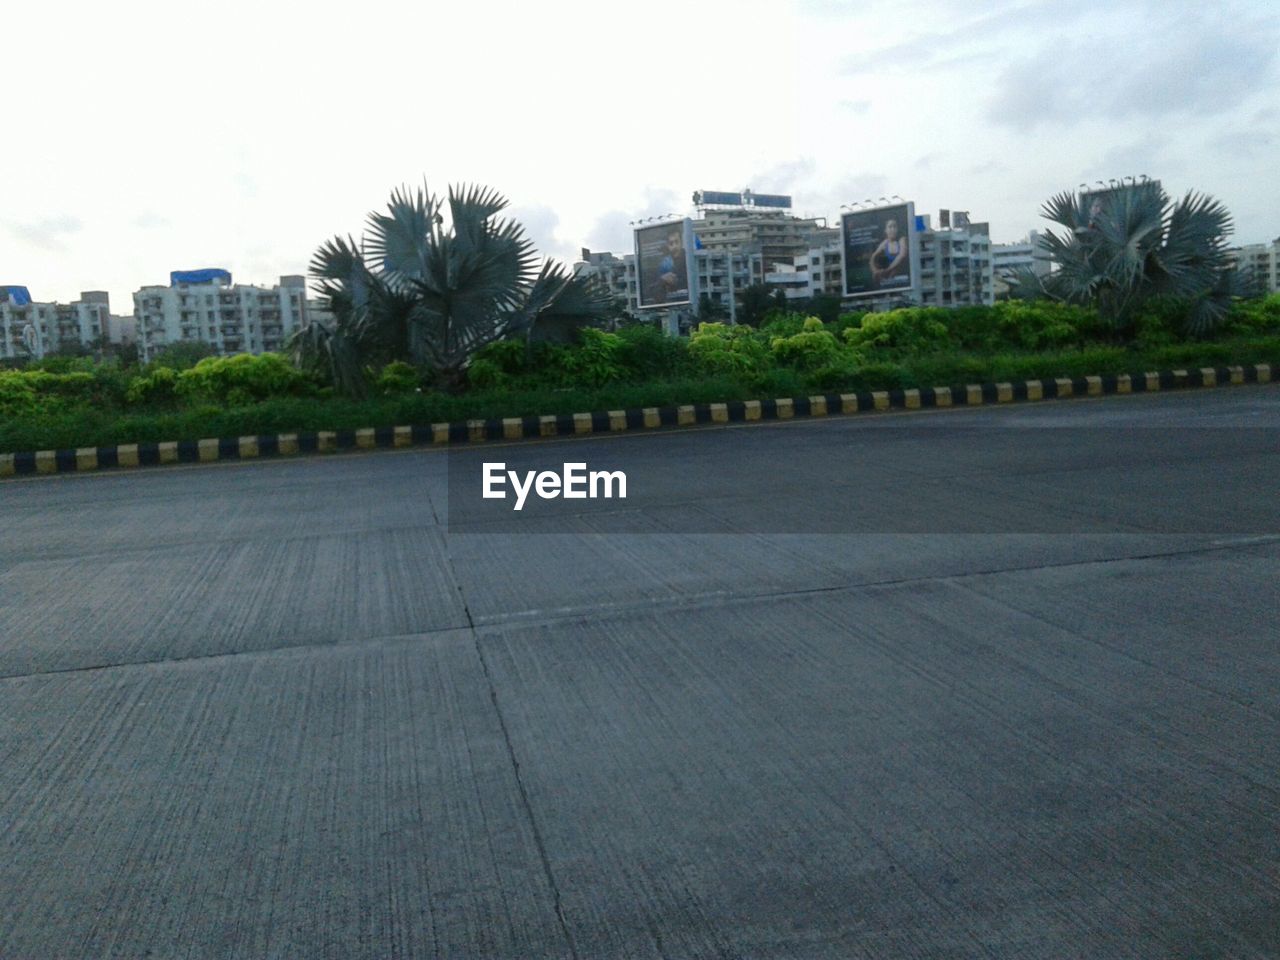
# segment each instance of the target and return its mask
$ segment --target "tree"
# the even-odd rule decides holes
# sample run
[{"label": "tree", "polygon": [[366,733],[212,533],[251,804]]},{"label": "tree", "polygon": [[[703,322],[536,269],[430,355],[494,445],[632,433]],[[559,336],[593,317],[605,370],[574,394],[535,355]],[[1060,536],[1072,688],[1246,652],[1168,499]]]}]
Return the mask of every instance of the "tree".
[{"label": "tree", "polygon": [[762,283],[754,283],[738,291],[737,312],[737,323],[757,327],[762,323],[769,311],[778,306],[773,289],[769,285]]},{"label": "tree", "polygon": [[202,359],[216,355],[217,351],[212,345],[204,341],[193,341],[178,341],[161,348],[151,359],[151,365],[165,367],[178,371],[185,370],[193,367]]},{"label": "tree", "polygon": [[460,387],[469,361],[479,349],[501,338],[564,339],[583,324],[608,315],[612,298],[596,278],[576,276],[560,264],[545,260],[539,268],[536,254],[520,223],[498,217],[508,201],[492,190],[477,186],[450,187],[444,202],[424,186],[413,192],[404,187],[393,192],[385,213],[371,212],[362,241],[337,236],[317,249],[310,268],[319,285],[322,304],[333,317],[332,323],[314,321],[293,337],[290,345],[298,362],[327,376],[340,392],[360,396],[366,392],[370,369],[398,359],[430,372],[447,388]]},{"label": "tree", "polygon": [[724,304],[713,301],[708,293],[702,292],[699,297],[697,316],[697,323],[710,322],[720,322],[728,317],[728,309]]},{"label": "tree", "polygon": [[1067,229],[1063,232],[1047,231],[1042,243],[1058,268],[1042,278],[1025,271],[1012,279],[1013,296],[1047,296],[1057,300],[1094,306],[1118,334],[1129,333],[1142,306],[1155,298],[1175,299],[1186,304],[1186,330],[1194,335],[1208,332],[1224,318],[1239,285],[1225,245],[1232,228],[1231,216],[1220,202],[1193,191],[1174,203],[1158,183],[1140,183],[1103,194],[1065,192],[1052,197],[1042,208],[1042,216]]}]

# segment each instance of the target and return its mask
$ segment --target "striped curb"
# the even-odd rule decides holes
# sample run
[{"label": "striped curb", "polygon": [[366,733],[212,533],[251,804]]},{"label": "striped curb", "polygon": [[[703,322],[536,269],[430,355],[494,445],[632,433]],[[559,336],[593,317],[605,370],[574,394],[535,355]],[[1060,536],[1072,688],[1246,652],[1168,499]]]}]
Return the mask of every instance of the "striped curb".
[{"label": "striped curb", "polygon": [[357,449],[400,448],[421,445],[458,445],[714,424],[776,420],[881,411],[973,406],[1064,398],[1164,391],[1172,389],[1272,382],[1272,367],[1267,364],[964,385],[710,403],[496,419],[476,419],[449,423],[149,443],[0,454],[0,478],[4,477],[320,453]]}]

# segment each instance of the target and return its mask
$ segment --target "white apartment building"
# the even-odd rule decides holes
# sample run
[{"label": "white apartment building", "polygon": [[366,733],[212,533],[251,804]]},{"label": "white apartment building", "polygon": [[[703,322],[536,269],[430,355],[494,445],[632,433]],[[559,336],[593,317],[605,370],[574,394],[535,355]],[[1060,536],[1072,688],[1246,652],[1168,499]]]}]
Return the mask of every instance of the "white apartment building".
[{"label": "white apartment building", "polygon": [[1280,293],[1280,237],[1268,244],[1263,243],[1244,245],[1231,251],[1238,271],[1252,278],[1263,289],[1268,293]]},{"label": "white apartment building", "polygon": [[82,292],[80,299],[67,304],[31,301],[24,287],[0,287],[0,358],[41,358],[72,346],[90,348],[105,338],[113,342],[121,342],[112,336],[113,326],[119,330],[118,320],[110,313],[109,294],[102,291]]},{"label": "white apartment building", "polygon": [[145,286],[133,294],[140,360],[147,362],[168,345],[180,342],[205,342],[220,355],[281,351],[288,337],[307,323],[306,281],[303,276],[282,276],[277,286],[265,287],[232,283],[230,274],[220,269],[172,274],[170,286]]},{"label": "white apartment building", "polygon": [[822,294],[841,296],[845,310],[885,310],[909,304],[950,307],[993,303],[995,294],[992,250],[987,223],[968,223],[961,227],[933,229],[928,214],[918,218],[924,229],[916,233],[920,271],[913,287],[882,296],[843,297],[843,272],[841,247],[838,240],[810,250],[790,263],[777,265],[766,277],[766,282],[782,288],[789,299],[802,300]]},{"label": "white apartment building", "polygon": [[[728,290],[731,270],[734,291],[740,291],[751,284],[763,282],[763,253],[700,249],[693,252],[695,281],[699,301],[704,293],[712,304],[729,308]],[[653,317],[672,311],[658,308],[641,311],[638,304],[635,254],[618,254],[584,251],[584,259],[574,267],[578,275],[599,277],[615,299],[632,318]],[[695,302],[689,308],[673,308],[683,315],[696,313],[699,305]]]},{"label": "white apartment building", "polygon": [[1013,243],[993,244],[991,248],[994,270],[997,277],[1007,279],[1024,270],[1029,270],[1038,276],[1044,276],[1052,272],[1053,262],[1049,254],[1040,247],[1041,233],[1033,230],[1024,238]]},{"label": "white apartment building", "polygon": [[842,296],[843,276],[840,241],[836,240],[810,250],[792,260],[790,264],[775,264],[773,270],[765,275],[765,282],[776,288],[781,288],[788,299],[805,300],[821,294]]},{"label": "white apartment building", "polygon": [[994,304],[994,276],[992,250],[988,223],[969,223],[962,227],[932,229],[929,216],[923,217],[925,230],[918,234],[920,246],[920,277],[917,287],[920,305],[945,307]]}]

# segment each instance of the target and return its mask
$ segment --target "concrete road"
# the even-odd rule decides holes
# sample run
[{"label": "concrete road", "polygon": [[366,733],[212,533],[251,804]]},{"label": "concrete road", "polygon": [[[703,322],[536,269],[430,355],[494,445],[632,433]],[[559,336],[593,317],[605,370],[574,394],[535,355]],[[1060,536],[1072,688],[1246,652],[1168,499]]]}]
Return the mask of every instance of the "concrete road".
[{"label": "concrete road", "polygon": [[[880,416],[491,448],[484,456],[628,465],[639,484],[627,501],[453,526],[473,457],[428,450],[51,478],[0,484],[0,958],[447,958],[1280,957],[1280,387],[1259,387],[978,410]],[[1139,437],[1142,455],[1116,459],[1116,436],[1137,428],[1160,431]],[[927,487],[934,505],[925,521],[894,509]]]}]

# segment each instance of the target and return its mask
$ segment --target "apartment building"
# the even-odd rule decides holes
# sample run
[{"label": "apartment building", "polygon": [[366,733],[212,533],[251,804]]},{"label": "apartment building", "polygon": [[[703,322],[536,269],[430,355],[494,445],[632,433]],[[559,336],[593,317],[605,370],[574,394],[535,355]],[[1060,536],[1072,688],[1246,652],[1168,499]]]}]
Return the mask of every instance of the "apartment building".
[{"label": "apartment building", "polygon": [[1052,272],[1053,262],[1049,254],[1041,248],[1040,242],[1043,235],[1034,230],[1017,242],[1001,244],[992,244],[991,249],[994,272],[998,278],[1008,279],[1023,271],[1029,270],[1038,276],[1044,276]]},{"label": "apartment building", "polygon": [[145,286],[133,294],[140,357],[145,363],[166,346],[180,342],[205,342],[220,355],[280,351],[289,336],[307,323],[306,277],[294,275],[280,277],[278,285],[268,287],[232,283],[231,273],[220,269],[172,272],[169,286]]},{"label": "apartment building", "polygon": [[753,282],[763,282],[764,274],[777,264],[787,264],[810,249],[839,238],[839,230],[828,226],[825,219],[797,217],[785,211],[753,208],[704,209],[702,216],[693,221],[693,231],[701,250],[717,252],[730,251],[737,253],[751,252],[759,255],[761,270]]},{"label": "apartment building", "polygon": [[73,347],[89,349],[105,341],[120,342],[125,332],[122,319],[110,313],[109,293],[102,291],[84,291],[78,300],[66,304],[34,301],[25,286],[0,286],[0,359],[28,358],[39,359],[50,354]]},{"label": "apartment building", "polygon": [[[740,251],[697,249],[693,254],[695,281],[699,301],[704,294],[712,304],[728,308],[731,276],[734,291],[740,291],[747,286],[764,280],[763,254],[757,251]],[[660,309],[639,311],[635,254],[620,255],[604,252],[594,252],[583,249],[583,259],[574,266],[580,276],[594,276],[604,283],[616,302],[632,317],[653,316],[671,311]],[[683,314],[695,313],[699,304],[695,303],[691,307],[678,310]]]},{"label": "apartment building", "polygon": [[919,304],[923,306],[941,306],[945,307],[994,304],[994,265],[988,224],[963,221],[961,226],[944,227],[933,229],[929,215],[922,218],[924,229],[917,234],[920,247],[920,276],[917,287]]},{"label": "apartment building", "polygon": [[766,283],[784,290],[787,299],[804,300],[821,294],[842,296],[845,310],[885,310],[911,304],[930,306],[962,306],[994,303],[994,282],[992,249],[987,224],[959,221],[962,225],[933,229],[930,215],[917,216],[915,240],[919,247],[919,275],[912,286],[889,294],[844,298],[842,253],[839,239],[815,248],[785,264],[777,264],[766,277]]},{"label": "apartment building", "polygon": [[1231,251],[1237,270],[1255,283],[1260,290],[1269,293],[1280,293],[1280,237],[1268,244],[1264,243],[1244,245]]},{"label": "apartment building", "polygon": [[765,275],[765,282],[775,288],[782,289],[789,300],[804,300],[819,295],[842,295],[843,277],[841,247],[837,239],[818,247],[812,248],[802,255],[796,257],[789,263],[775,264],[773,270]]}]

